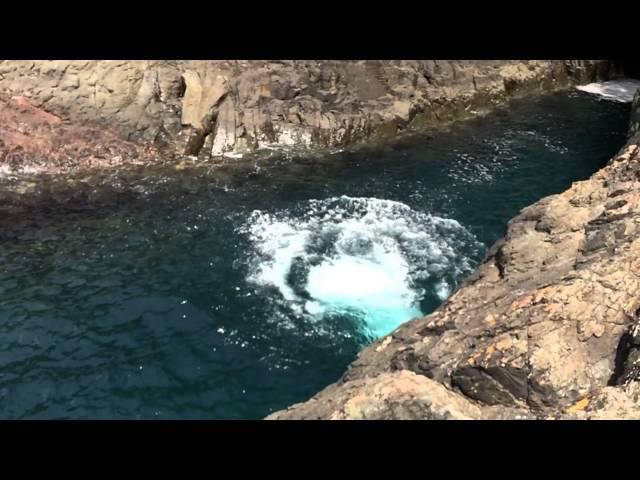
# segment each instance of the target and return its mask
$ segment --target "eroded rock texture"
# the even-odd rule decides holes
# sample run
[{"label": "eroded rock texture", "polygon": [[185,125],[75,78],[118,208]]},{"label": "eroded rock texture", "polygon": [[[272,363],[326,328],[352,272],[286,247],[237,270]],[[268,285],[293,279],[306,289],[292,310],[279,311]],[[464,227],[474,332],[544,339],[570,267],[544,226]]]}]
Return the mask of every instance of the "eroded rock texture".
[{"label": "eroded rock texture", "polygon": [[640,90],[635,93],[632,105],[632,110],[630,122],[630,132],[632,136],[640,131]]},{"label": "eroded rock texture", "polygon": [[509,222],[505,238],[495,244],[478,270],[435,313],[410,322],[361,352],[340,381],[306,402],[268,417],[279,419],[313,418],[372,419],[452,418],[459,419],[516,418],[640,418],[640,181],[640,134],[636,134],[619,154],[589,180],[575,183],[564,193],[548,197],[528,207]]},{"label": "eroded rock texture", "polygon": [[9,97],[18,96],[64,120],[109,128],[128,139],[167,146],[170,152],[204,158],[247,152],[274,146],[296,146],[339,147],[367,139],[384,139],[411,125],[438,123],[466,115],[520,93],[564,87],[570,84],[608,77],[612,72],[610,63],[603,61],[472,61],[446,60],[404,61],[61,61],[0,61],[0,89]]},{"label": "eroded rock texture", "polygon": [[83,169],[94,171],[114,169],[123,166],[148,165],[172,160],[172,156],[150,144],[124,140],[115,129],[77,122],[69,122],[37,105],[35,101],[24,96],[0,94],[0,178],[7,174],[18,173],[38,174],[43,173],[59,173]]},{"label": "eroded rock texture", "polygon": [[[523,210],[509,225],[505,238],[494,246],[482,266],[432,315],[410,322],[363,351],[341,379],[309,401],[273,415],[269,418],[493,418],[638,418],[640,363],[639,309],[640,305],[640,158],[638,134],[602,171],[562,194],[548,197]],[[0,61],[0,168],[18,171],[25,166],[59,172],[80,167],[111,169],[125,164],[162,162],[174,154],[204,158],[229,153],[241,153],[275,145],[302,145],[333,147],[391,136],[408,126],[441,122],[466,115],[518,93],[555,88],[609,76],[607,61],[436,61]],[[630,129],[638,131],[638,96]]]}]

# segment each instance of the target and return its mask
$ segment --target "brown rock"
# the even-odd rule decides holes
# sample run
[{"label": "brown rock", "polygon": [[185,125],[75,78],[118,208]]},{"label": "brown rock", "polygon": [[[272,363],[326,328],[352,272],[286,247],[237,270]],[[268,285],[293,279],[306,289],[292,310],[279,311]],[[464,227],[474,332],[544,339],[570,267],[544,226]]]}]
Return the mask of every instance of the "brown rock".
[{"label": "brown rock", "polygon": [[[384,139],[404,128],[443,122],[469,115],[471,109],[491,106],[510,96],[530,91],[565,87],[575,81],[607,73],[607,63],[602,61],[469,61],[447,60],[408,61],[51,61],[6,61],[0,61],[0,87],[21,96],[30,96],[38,107],[46,104],[47,111],[73,122],[108,124],[127,139],[149,142],[162,141],[177,153],[217,155],[276,146],[305,146],[332,148],[377,138]],[[228,98],[230,103],[225,103],[224,125],[215,125],[221,104]],[[230,130],[232,116],[236,130],[245,128],[253,140],[244,139],[244,133]],[[216,146],[204,151],[205,144]],[[212,131],[215,138],[206,140]]]},{"label": "brown rock", "polygon": [[[308,402],[275,414],[270,418],[496,418],[497,414],[505,418],[640,418],[640,258],[640,237],[636,234],[640,218],[640,136],[636,135],[622,151],[589,180],[577,183],[562,194],[546,198],[525,209],[509,223],[505,237],[492,248],[484,264],[434,313],[401,326],[397,331],[362,351],[340,382],[325,389]],[[528,75],[526,70],[517,68],[510,76]]]},{"label": "brown rock", "polygon": [[514,408],[506,410],[499,408],[488,408],[483,410],[480,406],[461,395],[452,391],[441,384],[423,376],[404,370],[396,372],[382,374],[374,378],[359,379],[344,384],[334,391],[330,402],[323,398],[313,399],[307,403],[292,407],[292,409],[271,415],[268,419],[310,419],[357,420],[361,419],[374,420],[390,419],[395,420],[429,419],[434,420],[454,419],[459,420],[486,419],[497,419],[504,418],[506,412],[514,418],[533,418],[526,410]]}]

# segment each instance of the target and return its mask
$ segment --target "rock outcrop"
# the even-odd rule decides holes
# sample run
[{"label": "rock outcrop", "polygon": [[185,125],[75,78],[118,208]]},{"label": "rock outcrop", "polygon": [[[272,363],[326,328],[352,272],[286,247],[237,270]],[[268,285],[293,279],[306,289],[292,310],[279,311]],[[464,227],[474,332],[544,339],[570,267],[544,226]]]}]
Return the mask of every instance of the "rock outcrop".
[{"label": "rock outcrop", "polygon": [[[475,419],[530,418],[640,418],[640,199],[640,98],[636,96],[631,124],[634,137],[607,166],[587,181],[575,183],[567,192],[544,199],[527,208],[509,223],[505,238],[494,245],[481,267],[433,314],[410,322],[361,352],[342,379],[310,400],[268,418],[443,418]],[[526,92],[552,89],[611,76],[611,64],[603,61],[435,61],[0,61],[0,175],[26,169],[50,172],[174,161],[174,156],[197,156],[202,159],[286,145],[334,148],[393,136],[403,129],[449,121]]]},{"label": "rock outcrop", "polygon": [[116,130],[95,125],[69,122],[37,105],[33,100],[23,96],[0,94],[0,178],[6,175],[17,173],[28,174],[57,173],[75,171],[79,169],[96,170],[107,170],[122,166],[148,165],[172,160],[172,156],[166,152],[161,152],[153,145],[123,140]]},{"label": "rock outcrop", "polygon": [[234,155],[277,146],[336,148],[367,140],[384,139],[410,127],[443,122],[463,116],[526,92],[553,89],[609,77],[615,72],[611,63],[604,61],[468,61],[446,60],[404,61],[0,61],[0,89],[7,98],[17,97],[63,120],[96,128],[107,128],[128,140],[150,144],[172,154],[194,156],[204,159],[226,155]]},{"label": "rock outcrop", "polygon": [[[626,146],[604,168],[587,181],[575,182],[567,192],[545,198],[526,208],[508,224],[506,235],[491,248],[483,264],[441,307],[428,316],[408,322],[391,334],[363,350],[339,382],[329,387],[310,400],[269,416],[273,419],[386,419],[443,418],[466,419],[531,418],[640,418],[640,218],[640,133],[635,133]],[[634,119],[640,113],[636,97]]]},{"label": "rock outcrop", "polygon": [[629,131],[630,130],[630,135],[634,135],[640,131],[640,90],[638,90],[635,95],[632,104],[632,108]]}]

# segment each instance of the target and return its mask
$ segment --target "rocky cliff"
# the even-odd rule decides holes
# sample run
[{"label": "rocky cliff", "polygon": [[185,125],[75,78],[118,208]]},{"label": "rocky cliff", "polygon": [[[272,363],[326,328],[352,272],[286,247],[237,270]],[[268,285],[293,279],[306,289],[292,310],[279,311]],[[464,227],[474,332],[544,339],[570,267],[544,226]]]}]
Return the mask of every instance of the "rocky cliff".
[{"label": "rocky cliff", "polygon": [[508,225],[505,237],[492,247],[480,268],[433,314],[409,322],[361,352],[341,379],[308,401],[272,415],[271,419],[513,419],[562,418],[567,419],[640,418],[640,245],[640,132],[636,132],[640,106],[637,95],[633,109],[632,136],[627,145],[600,171],[587,181],[577,182],[564,193],[547,197],[521,211]]},{"label": "rocky cliff", "polygon": [[[600,172],[562,194],[549,197],[529,207],[510,222],[505,238],[494,246],[482,266],[434,314],[412,321],[363,351],[340,380],[307,402],[275,414],[270,418],[640,418],[638,382],[640,355],[640,259],[636,253],[640,247],[640,132],[640,101],[637,96],[631,126],[636,137]],[[26,170],[54,172],[88,168],[106,168],[175,160],[174,156],[193,155],[203,160],[223,154],[237,154],[275,146],[298,145],[332,148],[394,136],[399,130],[461,118],[514,95],[592,81],[613,74],[608,62],[594,61],[204,61],[0,61],[0,174]]]},{"label": "rocky cliff", "polygon": [[635,95],[632,104],[632,109],[630,123],[629,131],[631,136],[635,135],[636,133],[640,132],[640,90],[638,90]]},{"label": "rocky cliff", "polygon": [[[0,114],[3,118],[3,164],[19,169],[24,161],[34,168],[53,163],[62,167],[85,166],[82,159],[92,157],[89,166],[147,162],[176,155],[198,156],[200,160],[282,146],[337,148],[359,142],[387,138],[404,129],[442,122],[469,115],[518,94],[564,87],[573,83],[583,83],[615,74],[611,63],[604,61],[483,61],[427,60],[423,61],[0,61]],[[98,152],[86,150],[93,145],[109,145]],[[141,152],[134,144],[160,150]],[[116,145],[116,136],[129,142]],[[25,136],[37,138],[37,142],[26,142]],[[25,152],[33,154],[29,158],[15,153]],[[126,152],[137,152],[133,157]]]}]

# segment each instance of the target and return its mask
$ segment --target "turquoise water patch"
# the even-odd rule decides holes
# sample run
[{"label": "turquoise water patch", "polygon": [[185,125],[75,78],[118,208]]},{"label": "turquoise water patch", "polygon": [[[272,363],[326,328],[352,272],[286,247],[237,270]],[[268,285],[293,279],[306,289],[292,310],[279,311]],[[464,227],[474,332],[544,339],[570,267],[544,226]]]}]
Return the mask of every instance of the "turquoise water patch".
[{"label": "turquoise water patch", "polygon": [[247,280],[259,286],[277,288],[283,304],[309,323],[309,328],[315,328],[323,317],[346,313],[345,322],[357,317],[365,341],[385,335],[407,320],[422,315],[420,304],[426,288],[443,300],[454,285],[455,279],[471,271],[474,258],[482,252],[484,246],[457,221],[414,210],[404,203],[385,199],[342,196],[321,200],[310,200],[281,211],[269,213],[254,211],[240,230],[251,238],[254,256]]}]

